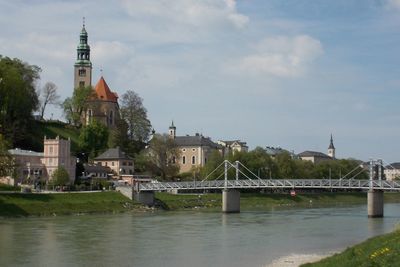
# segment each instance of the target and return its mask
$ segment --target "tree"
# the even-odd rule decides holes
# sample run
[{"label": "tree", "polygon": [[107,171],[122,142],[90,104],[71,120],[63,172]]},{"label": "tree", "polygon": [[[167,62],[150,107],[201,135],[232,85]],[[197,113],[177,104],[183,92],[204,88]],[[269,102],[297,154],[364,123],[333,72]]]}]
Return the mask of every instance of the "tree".
[{"label": "tree", "polygon": [[60,166],[53,172],[52,180],[53,179],[52,184],[58,186],[63,186],[68,184],[69,182],[69,175],[67,171],[64,167]]},{"label": "tree", "polygon": [[13,174],[15,166],[14,160],[10,153],[8,151],[8,146],[9,148],[8,142],[4,139],[3,135],[0,134],[0,177],[4,176],[8,176]]},{"label": "tree", "polygon": [[69,122],[76,126],[81,126],[81,119],[84,112],[86,111],[90,104],[88,100],[96,97],[95,92],[91,86],[75,88],[72,98],[66,98],[61,105],[64,111],[64,115]]},{"label": "tree", "polygon": [[12,145],[16,146],[28,136],[28,129],[33,119],[32,113],[37,109],[39,103],[35,88],[35,83],[39,78],[40,68],[34,65],[30,65],[18,59],[11,59],[0,55],[0,133],[3,134],[6,139],[12,141]]},{"label": "tree", "polygon": [[109,132],[106,126],[96,120],[92,120],[89,125],[82,128],[79,138],[79,146],[81,150],[88,154],[90,158],[96,157],[99,153],[107,148]]},{"label": "tree", "polygon": [[143,104],[143,100],[138,94],[131,90],[122,95],[121,102],[121,109],[120,107],[121,114],[121,118],[126,121],[128,128],[128,136],[131,141],[135,141],[145,143],[148,139],[150,134],[151,128],[151,124],[147,117],[147,111]]},{"label": "tree", "polygon": [[144,160],[147,167],[152,173],[156,175],[160,175],[163,180],[172,178],[178,174],[179,170],[179,166],[175,163],[180,155],[180,151],[177,146],[174,140],[165,134],[161,135],[156,134],[151,140],[148,149],[145,151],[143,153]]},{"label": "tree", "polygon": [[42,89],[40,95],[40,111],[41,119],[43,119],[44,113],[47,105],[49,104],[54,105],[58,104],[58,101],[60,97],[57,93],[57,87],[55,84],[51,82],[47,82]]}]

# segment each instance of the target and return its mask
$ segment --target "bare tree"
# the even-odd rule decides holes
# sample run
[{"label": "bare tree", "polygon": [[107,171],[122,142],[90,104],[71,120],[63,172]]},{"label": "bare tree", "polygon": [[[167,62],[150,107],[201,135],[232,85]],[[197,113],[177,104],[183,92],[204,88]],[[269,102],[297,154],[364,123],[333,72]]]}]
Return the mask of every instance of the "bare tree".
[{"label": "bare tree", "polygon": [[58,104],[60,96],[57,93],[57,87],[54,83],[50,82],[47,82],[42,89],[40,99],[40,105],[41,119],[43,119],[44,114],[46,106],[49,104],[55,105]]}]

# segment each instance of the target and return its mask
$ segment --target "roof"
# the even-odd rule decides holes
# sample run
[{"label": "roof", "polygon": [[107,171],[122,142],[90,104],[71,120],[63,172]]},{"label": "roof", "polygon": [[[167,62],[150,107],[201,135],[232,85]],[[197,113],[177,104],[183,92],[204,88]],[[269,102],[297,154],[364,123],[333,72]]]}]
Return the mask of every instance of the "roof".
[{"label": "roof", "polygon": [[210,138],[205,137],[201,135],[198,135],[194,136],[176,136],[174,140],[178,147],[179,146],[208,146],[214,148],[219,148],[220,146],[212,141],[211,140]]},{"label": "roof", "polygon": [[110,173],[112,172],[110,168],[105,166],[95,165],[88,164],[84,164],[84,168],[85,172],[90,173]]},{"label": "roof", "polygon": [[314,151],[305,151],[303,152],[298,154],[299,157],[312,157],[327,158],[331,158],[331,157],[323,153]]},{"label": "roof", "polygon": [[400,162],[394,162],[396,163],[392,163],[386,166],[385,168],[388,169],[400,169]]},{"label": "roof", "polygon": [[118,159],[127,159],[132,160],[132,158],[127,155],[118,147],[114,148],[111,148],[106,151],[94,159],[95,160],[101,160]]},{"label": "roof", "polygon": [[44,153],[32,151],[24,150],[17,148],[15,149],[11,149],[7,151],[12,155],[19,156],[32,156],[43,157],[44,155]]},{"label": "roof", "polygon": [[285,152],[290,153],[289,151],[280,147],[278,147],[266,146],[265,150],[267,154],[274,156],[278,154],[284,153]]},{"label": "roof", "polygon": [[239,140],[235,140],[229,141],[219,140],[219,142],[223,143],[227,146],[230,146],[234,144],[237,144],[241,146],[247,146],[246,142],[243,142]]},{"label": "roof", "polygon": [[116,93],[112,92],[106,82],[102,76],[95,87],[95,91],[97,95],[100,100],[115,102],[117,102],[118,96]]}]

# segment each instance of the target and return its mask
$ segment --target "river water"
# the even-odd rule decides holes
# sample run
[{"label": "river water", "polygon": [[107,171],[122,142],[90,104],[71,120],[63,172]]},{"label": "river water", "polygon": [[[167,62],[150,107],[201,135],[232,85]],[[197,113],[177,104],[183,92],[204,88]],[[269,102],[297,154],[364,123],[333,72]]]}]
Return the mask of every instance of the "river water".
[{"label": "river water", "polygon": [[263,266],[280,257],[292,254],[322,254],[342,250],[346,247],[360,242],[369,237],[392,231],[395,226],[400,220],[400,204],[385,204],[385,215],[384,219],[368,219],[366,205],[322,208],[282,209],[265,211],[244,211],[239,214],[224,214],[217,212],[207,212],[187,211],[181,212],[129,213],[110,215],[59,216],[56,217],[0,219],[0,266],[176,266]]}]

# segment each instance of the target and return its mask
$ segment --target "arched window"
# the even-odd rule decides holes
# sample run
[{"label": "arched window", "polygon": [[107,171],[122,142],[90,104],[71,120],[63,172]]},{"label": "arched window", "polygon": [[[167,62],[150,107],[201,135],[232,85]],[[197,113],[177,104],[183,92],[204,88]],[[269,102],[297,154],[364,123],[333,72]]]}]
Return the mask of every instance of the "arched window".
[{"label": "arched window", "polygon": [[182,158],[182,164],[186,164],[186,157],[184,155]]},{"label": "arched window", "polygon": [[196,157],[194,156],[192,156],[192,165],[195,165],[196,163]]},{"label": "arched window", "polygon": [[113,125],[113,111],[111,110],[109,114],[109,125]]}]

